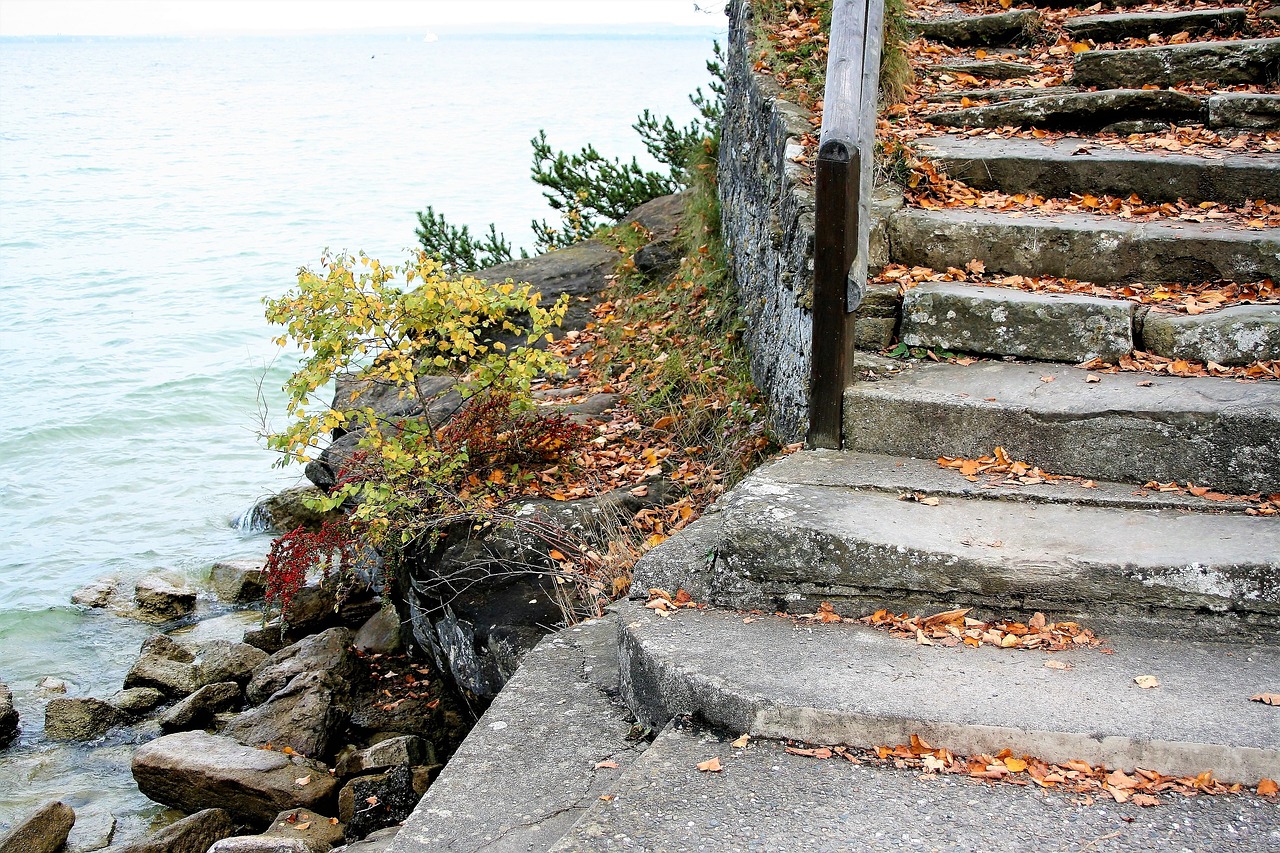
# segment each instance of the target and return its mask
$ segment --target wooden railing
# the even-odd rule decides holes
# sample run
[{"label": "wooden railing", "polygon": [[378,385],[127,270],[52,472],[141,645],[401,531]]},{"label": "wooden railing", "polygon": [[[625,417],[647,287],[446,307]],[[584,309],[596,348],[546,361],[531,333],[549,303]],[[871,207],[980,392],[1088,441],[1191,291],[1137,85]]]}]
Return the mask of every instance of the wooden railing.
[{"label": "wooden railing", "polygon": [[816,168],[816,207],[808,443],[813,447],[840,448],[842,433],[843,392],[853,377],[853,313],[861,302],[867,280],[875,132],[885,0],[833,0],[823,117]]}]

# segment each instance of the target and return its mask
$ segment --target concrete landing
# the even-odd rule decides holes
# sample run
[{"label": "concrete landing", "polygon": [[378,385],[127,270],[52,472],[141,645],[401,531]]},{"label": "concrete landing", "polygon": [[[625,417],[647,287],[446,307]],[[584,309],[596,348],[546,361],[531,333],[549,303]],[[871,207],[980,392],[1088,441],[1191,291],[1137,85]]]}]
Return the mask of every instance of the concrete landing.
[{"label": "concrete landing", "polygon": [[[613,800],[598,802],[554,850],[558,853],[583,853],[610,850],[664,853],[804,850],[825,853],[852,851],[945,851],[949,853],[1010,853],[1027,849],[1051,853],[1210,850],[1226,853],[1253,853],[1280,848],[1280,809],[1256,797],[1167,797],[1158,809],[1105,803],[1079,807],[1066,795],[1010,786],[991,786],[962,779],[856,766],[842,760],[821,761],[787,754],[780,743],[756,740],[741,750],[704,729],[672,727],[664,731],[637,765],[624,777]],[[696,764],[717,756],[725,769],[719,773],[698,772]]]},{"label": "concrete landing", "polygon": [[[1114,655],[1092,650],[1042,653],[983,648],[925,646],[856,624],[801,624],[789,618],[763,615],[746,622],[741,612],[682,610],[664,618],[634,603],[618,610],[622,623],[622,685],[627,703],[642,721],[657,726],[683,714],[735,733],[866,747],[906,743],[912,734],[959,754],[997,753],[1006,748],[1056,763],[1076,759],[1132,771],[1136,766],[1181,777],[1211,770],[1218,779],[1251,783],[1274,776],[1280,765],[1280,714],[1249,697],[1280,681],[1280,648],[1155,640],[1118,635],[1107,638]],[[1156,675],[1160,687],[1143,690],[1133,680],[1140,675]],[[1044,667],[1050,659],[1070,666],[1066,671]]]}]

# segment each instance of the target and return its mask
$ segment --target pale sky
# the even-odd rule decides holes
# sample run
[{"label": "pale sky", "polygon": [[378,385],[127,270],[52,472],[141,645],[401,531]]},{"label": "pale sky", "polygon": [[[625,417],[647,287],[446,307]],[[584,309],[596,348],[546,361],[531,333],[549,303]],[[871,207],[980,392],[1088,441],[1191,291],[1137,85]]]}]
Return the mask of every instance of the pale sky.
[{"label": "pale sky", "polygon": [[0,0],[0,35],[132,35],[339,30],[518,23],[606,25],[648,23],[725,27],[724,0]]}]

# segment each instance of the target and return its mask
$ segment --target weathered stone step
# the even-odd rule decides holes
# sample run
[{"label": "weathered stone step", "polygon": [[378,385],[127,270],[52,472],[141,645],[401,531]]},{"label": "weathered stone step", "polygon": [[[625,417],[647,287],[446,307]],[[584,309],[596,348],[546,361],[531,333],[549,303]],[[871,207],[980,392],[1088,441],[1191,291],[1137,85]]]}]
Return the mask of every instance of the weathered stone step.
[{"label": "weathered stone step", "polygon": [[[1107,637],[1113,655],[1085,649],[1054,654],[920,645],[863,626],[801,623],[767,614],[745,623],[740,612],[684,610],[663,618],[633,605],[619,612],[624,625],[622,643],[624,696],[638,718],[655,725],[684,714],[732,733],[866,747],[907,743],[912,735],[958,754],[996,754],[1006,748],[1053,762],[1081,760],[1131,772],[1137,767],[1182,777],[1212,770],[1215,778],[1252,784],[1273,774],[1280,759],[1280,732],[1271,709],[1248,698],[1280,675],[1280,647],[1149,640],[1139,635]],[[1137,675],[1154,675],[1160,686],[1143,690],[1133,682]],[[1045,668],[1048,659],[1071,666],[1065,671]]]},{"label": "weathered stone step", "polygon": [[[1280,830],[1280,809],[1258,797],[1169,797],[1160,808],[1137,809],[1104,799],[1083,809],[1067,794],[1011,785],[979,786],[952,777],[924,776],[917,770],[881,769],[855,765],[838,757],[823,761],[787,753],[782,742],[754,739],[744,750],[730,747],[732,737],[674,725],[663,732],[618,787],[615,797],[595,804],[555,849],[557,853],[595,853],[607,849],[678,853],[686,851],[834,851],[873,850],[882,853],[929,850],[990,851],[1015,849],[1033,827],[1036,847],[1048,850],[1168,849],[1263,850],[1272,845]],[[720,759],[724,772],[700,772],[696,765],[713,757]],[[1111,848],[1120,831],[1124,841]],[[949,685],[951,695],[963,687]]]},{"label": "weathered stone step", "polygon": [[1080,88],[1068,86],[1056,86],[1054,87],[1008,87],[987,89],[948,90],[927,94],[924,99],[928,103],[957,103],[966,98],[973,100],[982,100],[996,103],[1055,95],[1065,95],[1080,92]]},{"label": "weathered stone step", "polygon": [[1047,95],[995,104],[943,111],[924,116],[924,120],[942,127],[1034,127],[1047,130],[1099,131],[1121,123],[1139,121],[1180,122],[1203,122],[1207,114],[1204,102],[1199,98],[1174,91],[1117,88],[1099,91]]},{"label": "weathered stone step", "polygon": [[943,269],[963,266],[974,257],[984,262],[988,271],[1024,275],[1051,275],[1095,282],[1158,281],[1199,282],[1218,280],[1250,282],[1280,278],[1280,234],[1277,230],[1255,231],[1191,222],[1139,222],[1090,214],[1012,217],[997,211],[962,209],[933,210],[906,208],[894,214],[889,223],[891,258],[901,263]]},{"label": "weathered stone step", "polygon": [[1075,55],[1073,82],[1080,85],[1102,87],[1158,85],[1167,86],[1190,82],[1223,85],[1238,84],[1275,84],[1280,75],[1280,38],[1193,43],[1118,50],[1090,51]]},{"label": "weathered stone step", "polygon": [[[1210,96],[1208,100],[1208,124],[1211,129],[1280,130],[1280,95],[1271,95],[1244,93],[1226,93]],[[1270,193],[1271,198],[1280,197],[1280,187],[1273,183],[1261,189],[1263,195]]]},{"label": "weathered stone step", "polygon": [[969,138],[951,135],[921,139],[916,145],[919,153],[943,165],[948,175],[979,189],[1032,193],[1065,199],[1072,193],[1110,194],[1124,197],[1134,193],[1148,203],[1172,202],[1181,199],[1194,203],[1205,201],[1237,203],[1270,195],[1280,198],[1280,156],[1236,154],[1218,158],[1109,148],[1073,138],[1049,142],[1014,138],[1006,139]]},{"label": "weathered stone step", "polygon": [[1280,305],[1261,304],[1232,306],[1210,313],[1191,315],[1152,311],[1147,313],[1142,324],[1142,349],[1166,357],[1230,365],[1247,364],[1254,361],[1280,359]]},{"label": "weathered stone step", "polygon": [[612,616],[560,631],[532,650],[441,772],[393,842],[392,853],[463,851],[546,851],[639,756],[644,745],[626,740],[630,727],[625,708],[617,701],[618,671],[617,624]]},{"label": "weathered stone step", "polygon": [[845,397],[845,448],[856,450],[922,458],[982,456],[999,444],[1013,456],[1049,471],[1122,482],[1189,481],[1234,493],[1280,493],[1280,383],[1243,383],[1208,377],[1177,378],[1131,373],[1107,374],[1097,383],[1085,382],[1086,373],[1073,367],[992,362],[970,365],[932,364],[913,367],[892,378],[852,385]]},{"label": "weathered stone step", "polygon": [[1245,25],[1247,10],[1242,8],[1222,8],[1218,9],[1199,9],[1175,12],[1142,12],[1071,17],[1064,21],[1064,28],[1074,39],[1101,42],[1112,42],[1130,38],[1144,38],[1152,34],[1171,36],[1183,32],[1195,35],[1210,33],[1225,35],[1241,31]]},{"label": "weathered stone step", "polygon": [[1034,10],[1016,10],[996,14],[966,17],[954,17],[929,20],[908,20],[909,26],[927,39],[955,46],[999,46],[1027,42],[1040,26],[1040,14]]},{"label": "weathered stone step", "polygon": [[1038,72],[1038,67],[1022,63],[989,59],[983,60],[938,63],[925,69],[930,73],[964,74],[978,78],[989,79],[1015,79],[1031,76]]}]

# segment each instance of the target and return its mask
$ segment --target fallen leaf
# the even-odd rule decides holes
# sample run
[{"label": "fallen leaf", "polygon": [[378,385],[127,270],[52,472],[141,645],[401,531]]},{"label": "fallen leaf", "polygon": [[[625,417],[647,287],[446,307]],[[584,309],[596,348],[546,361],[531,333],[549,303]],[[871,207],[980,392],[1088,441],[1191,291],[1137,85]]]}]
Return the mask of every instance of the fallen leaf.
[{"label": "fallen leaf", "polygon": [[1040,381],[1044,383],[1051,383],[1056,381],[1056,377],[1051,375],[1045,376],[1040,377]]},{"label": "fallen leaf", "polygon": [[299,823],[293,828],[297,831],[306,831],[311,825],[311,821]]},{"label": "fallen leaf", "polygon": [[697,769],[702,772],[720,772],[723,770],[718,757],[714,757],[706,761],[697,764]]},{"label": "fallen leaf", "polygon": [[1276,796],[1280,789],[1276,781],[1268,778],[1261,779],[1257,786],[1257,794],[1264,796]]},{"label": "fallen leaf", "polygon": [[1154,675],[1142,675],[1134,678],[1134,682],[1142,689],[1149,689],[1159,687],[1159,680]]},{"label": "fallen leaf", "polygon": [[377,796],[370,796],[365,798],[365,802],[372,806],[378,805],[380,801]]},{"label": "fallen leaf", "polygon": [[1261,703],[1272,706],[1280,706],[1280,693],[1261,693],[1250,697],[1251,701],[1261,702]]},{"label": "fallen leaf", "polygon": [[1146,808],[1160,805],[1161,801],[1156,797],[1151,795],[1138,793],[1132,796],[1131,801],[1136,805]]},{"label": "fallen leaf", "polygon": [[300,787],[303,787],[307,785],[311,782],[311,777],[309,774],[308,776],[296,778],[295,780],[295,784]]},{"label": "fallen leaf", "polygon": [[1003,760],[1005,765],[1011,772],[1022,772],[1026,770],[1028,766],[1027,762],[1024,760],[1010,757]]},{"label": "fallen leaf", "polygon": [[1088,374],[1085,378],[1085,383],[1098,383],[1101,381],[1100,377],[1096,374]]},{"label": "fallen leaf", "polygon": [[735,748],[745,748],[750,740],[750,735],[744,734],[732,741],[731,746]]},{"label": "fallen leaf", "polygon": [[664,416],[654,423],[653,426],[656,429],[663,430],[668,428],[675,423],[675,418],[672,416]]},{"label": "fallen leaf", "polygon": [[1071,664],[1057,660],[1050,660],[1043,665],[1047,668],[1053,669],[1061,671],[1066,671],[1072,669]]},{"label": "fallen leaf", "polygon": [[619,766],[616,761],[610,760],[604,760],[595,764],[594,769],[615,769]]}]

